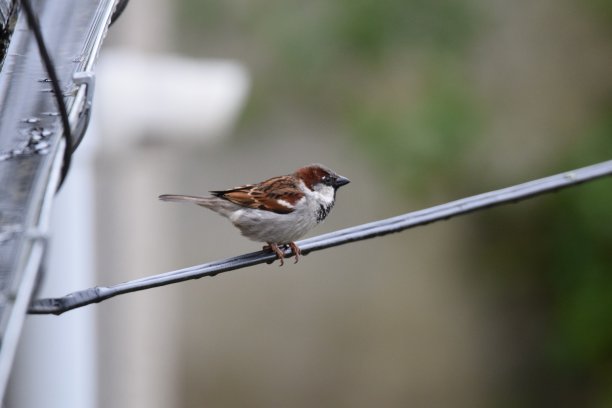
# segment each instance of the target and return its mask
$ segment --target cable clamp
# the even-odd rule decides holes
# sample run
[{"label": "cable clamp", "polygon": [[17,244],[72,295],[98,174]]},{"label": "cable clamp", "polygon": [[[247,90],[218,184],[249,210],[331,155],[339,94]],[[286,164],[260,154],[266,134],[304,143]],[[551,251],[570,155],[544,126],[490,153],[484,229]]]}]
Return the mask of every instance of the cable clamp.
[{"label": "cable clamp", "polygon": [[79,87],[85,85],[85,99],[82,110],[79,114],[79,118],[74,133],[74,145],[72,149],[74,152],[81,142],[88,127],[91,116],[91,112],[93,104],[93,98],[95,86],[95,75],[93,71],[82,71],[73,73],[73,83]]}]

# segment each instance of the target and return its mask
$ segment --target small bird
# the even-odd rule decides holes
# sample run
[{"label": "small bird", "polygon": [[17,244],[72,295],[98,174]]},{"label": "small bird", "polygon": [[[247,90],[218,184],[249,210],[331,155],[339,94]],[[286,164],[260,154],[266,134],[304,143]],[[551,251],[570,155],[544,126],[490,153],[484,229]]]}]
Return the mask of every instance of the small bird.
[{"label": "small bird", "polygon": [[337,189],[349,183],[349,179],[337,174],[322,164],[311,164],[298,169],[292,174],[271,178],[256,184],[250,184],[226,190],[210,191],[212,196],[204,197],[185,195],[164,194],[159,196],[159,200],[173,202],[190,202],[212,210],[229,219],[241,232],[246,237],[252,240],[267,243],[264,249],[273,251],[279,258],[282,267],[284,255],[279,246],[288,245],[293,251],[296,264],[301,254],[300,248],[294,242],[326,218],[334,205]]}]

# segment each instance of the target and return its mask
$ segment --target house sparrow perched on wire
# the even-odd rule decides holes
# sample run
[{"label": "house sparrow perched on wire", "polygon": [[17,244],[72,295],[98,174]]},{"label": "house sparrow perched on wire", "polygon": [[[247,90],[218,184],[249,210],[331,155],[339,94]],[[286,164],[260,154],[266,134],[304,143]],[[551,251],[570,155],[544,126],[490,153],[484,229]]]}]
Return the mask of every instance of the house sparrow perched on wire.
[{"label": "house sparrow perched on wire", "polygon": [[280,259],[280,267],[284,264],[284,256],[278,245],[287,245],[293,250],[296,264],[302,251],[294,242],[326,218],[334,205],[337,188],[350,183],[348,179],[335,173],[321,164],[312,164],[295,170],[294,174],[274,177],[256,184],[251,184],[226,190],[210,191],[211,197],[166,194],[158,197],[161,201],[190,202],[212,210],[227,218],[239,229],[243,235],[252,240],[267,243],[264,249],[271,249]]}]

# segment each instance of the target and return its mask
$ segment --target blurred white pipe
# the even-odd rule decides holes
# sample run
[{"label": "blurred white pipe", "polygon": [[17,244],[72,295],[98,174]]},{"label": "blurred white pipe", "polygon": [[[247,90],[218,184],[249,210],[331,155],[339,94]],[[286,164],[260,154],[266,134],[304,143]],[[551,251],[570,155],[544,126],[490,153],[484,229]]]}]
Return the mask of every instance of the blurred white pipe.
[{"label": "blurred white pipe", "polygon": [[104,138],[101,142],[103,149],[128,149],[130,144],[140,142],[149,137],[153,137],[155,142],[164,141],[172,143],[189,143],[196,144],[220,138],[230,133],[244,105],[248,93],[250,80],[247,70],[240,64],[227,60],[203,60],[167,55],[141,53],[130,50],[111,49],[104,51],[98,67],[99,81],[104,81],[104,86],[98,87],[96,99],[99,121],[104,131]]}]

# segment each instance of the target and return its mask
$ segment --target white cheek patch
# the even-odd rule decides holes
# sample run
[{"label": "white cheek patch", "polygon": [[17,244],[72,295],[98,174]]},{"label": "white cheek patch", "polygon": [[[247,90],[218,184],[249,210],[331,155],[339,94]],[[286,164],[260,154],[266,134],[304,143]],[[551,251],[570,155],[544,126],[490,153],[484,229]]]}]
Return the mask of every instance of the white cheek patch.
[{"label": "white cheek patch", "polygon": [[300,182],[301,188],[308,198],[309,201],[314,200],[318,205],[322,204],[326,206],[333,204],[335,196],[335,191],[333,187],[320,184],[314,185],[314,190],[310,190],[301,180]]},{"label": "white cheek patch", "polygon": [[334,202],[334,188],[330,186],[322,185],[316,185],[314,193],[317,198],[317,200],[324,204],[330,204]]}]

